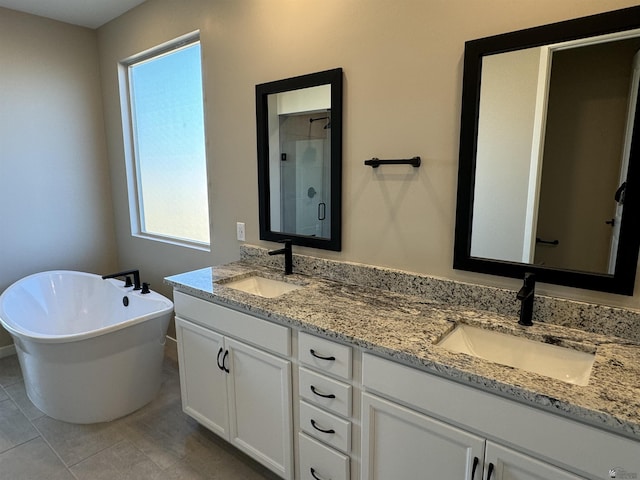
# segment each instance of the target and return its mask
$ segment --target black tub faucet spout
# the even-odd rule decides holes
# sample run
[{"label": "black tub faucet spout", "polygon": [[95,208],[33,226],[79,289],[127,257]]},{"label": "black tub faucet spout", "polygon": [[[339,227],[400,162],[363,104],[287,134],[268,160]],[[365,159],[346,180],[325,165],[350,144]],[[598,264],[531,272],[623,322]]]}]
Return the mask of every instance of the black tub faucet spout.
[{"label": "black tub faucet spout", "polygon": [[[139,270],[129,270],[125,271],[102,276],[102,279],[126,277],[133,274],[134,280],[134,290],[141,290],[141,284]],[[126,284],[125,284],[125,286],[131,286]]]},{"label": "black tub faucet spout", "polygon": [[532,319],[533,313],[533,306],[535,294],[535,275],[532,273],[526,273],[524,279],[524,284],[518,292],[517,294],[517,298],[521,303],[519,323],[520,325],[529,326],[533,325]]}]

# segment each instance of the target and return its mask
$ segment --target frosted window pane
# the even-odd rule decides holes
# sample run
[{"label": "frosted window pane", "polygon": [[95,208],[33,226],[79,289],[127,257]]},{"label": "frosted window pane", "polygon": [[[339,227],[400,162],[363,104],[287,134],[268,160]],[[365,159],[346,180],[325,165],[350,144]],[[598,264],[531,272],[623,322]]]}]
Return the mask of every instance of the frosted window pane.
[{"label": "frosted window pane", "polygon": [[131,105],[134,125],[141,225],[141,230],[147,233],[209,243],[209,223],[201,73],[200,44],[190,46],[135,65],[130,67]]}]

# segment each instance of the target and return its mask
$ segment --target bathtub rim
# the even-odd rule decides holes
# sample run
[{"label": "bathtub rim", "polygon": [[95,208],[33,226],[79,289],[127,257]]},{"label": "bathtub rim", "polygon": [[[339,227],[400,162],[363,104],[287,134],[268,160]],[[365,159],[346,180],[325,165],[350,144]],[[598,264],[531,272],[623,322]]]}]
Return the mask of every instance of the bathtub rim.
[{"label": "bathtub rim", "polygon": [[137,291],[133,291],[133,287],[124,288],[124,282],[117,279],[110,279],[102,280],[101,275],[92,273],[69,270],[49,270],[28,275],[14,282],[0,294],[0,325],[15,339],[24,339],[40,343],[68,343],[105,335],[118,330],[154,319],[170,313],[174,307],[173,302],[166,297],[152,290],[149,294],[144,294],[143,299],[154,299],[164,303],[165,307],[150,313],[132,318],[125,321],[94,330],[77,333],[61,335],[44,334],[26,329],[11,320],[4,310],[4,302],[5,298],[11,290],[22,282],[34,277],[63,274],[71,274],[79,276],[86,276],[99,279],[122,289],[125,295],[143,295]]}]

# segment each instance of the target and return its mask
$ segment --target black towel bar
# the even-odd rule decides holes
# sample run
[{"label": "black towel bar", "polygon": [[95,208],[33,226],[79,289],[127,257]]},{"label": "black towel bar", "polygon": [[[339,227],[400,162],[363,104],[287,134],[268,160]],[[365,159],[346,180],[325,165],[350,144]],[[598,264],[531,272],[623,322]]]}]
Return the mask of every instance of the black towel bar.
[{"label": "black towel bar", "polygon": [[365,160],[364,164],[373,168],[376,168],[380,165],[386,164],[391,165],[408,164],[418,168],[421,164],[421,157],[417,156],[410,159],[395,159],[387,160],[375,158],[375,157],[369,160]]}]

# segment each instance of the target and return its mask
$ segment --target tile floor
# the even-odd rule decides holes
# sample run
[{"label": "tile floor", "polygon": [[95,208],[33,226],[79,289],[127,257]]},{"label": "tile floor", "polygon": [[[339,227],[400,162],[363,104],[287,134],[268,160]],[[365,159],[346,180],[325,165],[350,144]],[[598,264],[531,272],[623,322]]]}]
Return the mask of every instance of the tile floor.
[{"label": "tile floor", "polygon": [[57,421],[43,414],[27,398],[17,356],[0,358],[0,479],[5,480],[199,480],[207,479],[222,480],[271,480],[279,478],[224,442],[182,412],[180,401],[179,377],[176,364],[167,358],[163,369],[164,380],[158,397],[148,405],[126,417],[111,422],[89,425],[78,425]]}]

